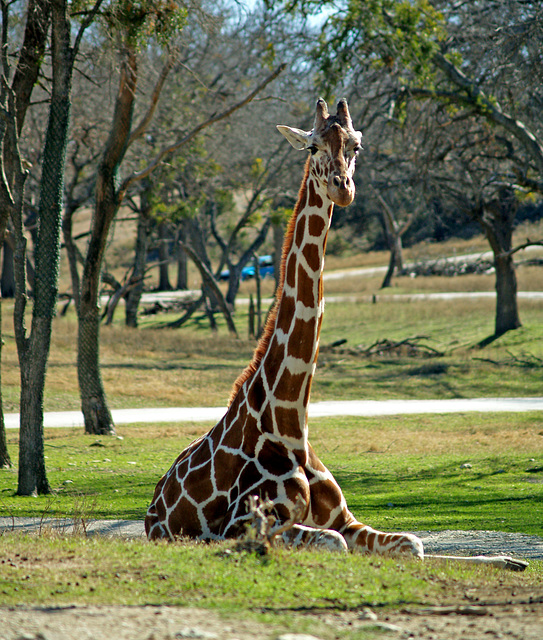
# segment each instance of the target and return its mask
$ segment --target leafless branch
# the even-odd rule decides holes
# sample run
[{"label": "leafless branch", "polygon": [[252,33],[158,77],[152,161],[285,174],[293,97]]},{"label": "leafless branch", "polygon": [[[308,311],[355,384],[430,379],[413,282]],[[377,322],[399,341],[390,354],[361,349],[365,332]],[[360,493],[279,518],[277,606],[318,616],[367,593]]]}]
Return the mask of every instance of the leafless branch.
[{"label": "leafless branch", "polygon": [[513,255],[519,251],[523,250],[531,246],[543,246],[543,241],[533,241],[527,240],[525,243],[521,244],[506,252],[501,253],[495,257],[499,258],[503,258],[508,257]]},{"label": "leafless branch", "polygon": [[176,53],[170,53],[166,62],[162,69],[158,79],[153,90],[149,106],[146,112],[137,126],[132,133],[128,141],[128,146],[143,135],[152,119],[156,110],[162,89],[169,73],[175,64],[176,57]]},{"label": "leafless branch", "polygon": [[241,100],[220,113],[214,115],[194,128],[180,139],[173,144],[163,148],[150,164],[146,168],[139,172],[133,174],[125,179],[119,191],[119,201],[122,200],[127,189],[135,182],[143,179],[152,173],[163,161],[167,156],[175,152],[181,147],[189,142],[204,129],[220,121],[225,119],[241,108],[249,103],[286,68],[286,64],[282,64],[250,93]]},{"label": "leafless branch", "polygon": [[442,54],[437,52],[433,58],[434,63],[439,67],[456,86],[464,90],[472,105],[481,115],[506,129],[521,143],[537,166],[539,173],[543,175],[543,147],[531,131],[520,121],[505,113],[497,103],[492,102],[476,84]]}]

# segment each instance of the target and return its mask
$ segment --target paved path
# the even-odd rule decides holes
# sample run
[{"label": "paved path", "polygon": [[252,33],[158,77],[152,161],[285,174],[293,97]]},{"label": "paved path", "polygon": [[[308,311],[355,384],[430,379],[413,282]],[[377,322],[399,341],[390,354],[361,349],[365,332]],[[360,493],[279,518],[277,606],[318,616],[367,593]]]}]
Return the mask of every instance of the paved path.
[{"label": "paved path", "polygon": [[[524,398],[494,398],[415,400],[353,401],[326,401],[309,404],[309,418],[335,416],[375,416],[386,415],[482,412],[510,412],[543,411],[543,397],[528,397]],[[113,420],[116,425],[146,422],[216,422],[225,414],[226,407],[173,407],[163,408],[121,409],[112,411]],[[83,414],[78,411],[44,413],[44,427],[84,427]],[[19,413],[4,414],[5,425],[7,429],[15,429],[19,427]]]},{"label": "paved path", "polygon": [[[325,303],[340,303],[351,302],[355,303],[396,302],[408,302],[424,300],[447,300],[452,301],[460,299],[477,299],[484,298],[493,299],[497,296],[495,291],[475,291],[471,292],[441,292],[394,294],[385,293],[367,294],[353,294],[325,295]],[[156,293],[150,292],[142,295],[142,303],[150,304],[158,301],[164,303],[186,300],[195,300],[200,295],[199,291],[182,291],[160,292]],[[518,299],[535,300],[543,300],[543,291],[520,291],[516,293]],[[236,305],[245,306],[249,305],[249,298],[236,297]],[[270,297],[265,297],[260,301],[265,305],[270,305],[274,300]],[[345,277],[350,272],[342,272],[340,277]],[[359,270],[353,270],[353,275],[357,275]],[[104,296],[103,303],[108,302]],[[331,275],[336,276],[334,271]]]}]

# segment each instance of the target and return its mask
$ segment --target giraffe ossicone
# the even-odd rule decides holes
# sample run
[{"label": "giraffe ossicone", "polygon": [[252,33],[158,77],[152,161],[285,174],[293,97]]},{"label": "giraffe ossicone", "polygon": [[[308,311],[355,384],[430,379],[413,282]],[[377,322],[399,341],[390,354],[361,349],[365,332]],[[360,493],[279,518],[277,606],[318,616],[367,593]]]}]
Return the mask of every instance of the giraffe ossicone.
[{"label": "giraffe ossicone", "polygon": [[[356,157],[361,147],[362,134],[354,129],[347,103],[342,99],[337,106],[336,115],[331,115],[324,100],[318,99],[313,130],[307,131],[281,125],[278,129],[296,149],[309,151],[298,199],[285,236],[276,301],[251,362],[235,382],[229,406],[224,416],[209,432],[192,443],[182,452],[158,483],[145,520],[148,539],[185,537],[212,540],[240,537],[250,517],[248,502],[253,495],[273,502],[276,528],[284,542],[293,546],[317,545],[337,550],[356,549],[363,552],[396,555],[406,554],[421,558],[424,554],[421,540],[412,534],[379,532],[357,521],[349,510],[339,485],[314,452],[308,440],[307,412],[312,380],[316,366],[323,311],[323,271],[326,242],[334,205],[345,206],[351,203],[355,194],[353,179]],[[293,515],[296,523],[283,530]]]}]

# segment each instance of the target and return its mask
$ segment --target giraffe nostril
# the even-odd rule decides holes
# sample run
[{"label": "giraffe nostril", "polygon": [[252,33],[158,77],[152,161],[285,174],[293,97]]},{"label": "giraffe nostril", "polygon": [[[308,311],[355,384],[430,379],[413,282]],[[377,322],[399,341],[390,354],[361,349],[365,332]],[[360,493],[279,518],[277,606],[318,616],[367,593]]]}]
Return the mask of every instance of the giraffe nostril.
[{"label": "giraffe nostril", "polygon": [[332,179],[332,183],[333,185],[336,189],[345,190],[349,188],[349,178],[346,176],[335,174]]}]

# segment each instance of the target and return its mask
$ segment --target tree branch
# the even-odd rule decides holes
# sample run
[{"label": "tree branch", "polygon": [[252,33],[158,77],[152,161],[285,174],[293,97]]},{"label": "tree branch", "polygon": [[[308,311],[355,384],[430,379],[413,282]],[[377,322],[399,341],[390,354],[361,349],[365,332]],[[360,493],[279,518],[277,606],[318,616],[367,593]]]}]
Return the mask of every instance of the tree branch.
[{"label": "tree branch", "polygon": [[96,0],[96,1],[90,12],[86,13],[76,37],[72,49],[72,53],[74,60],[77,55],[85,30],[87,29],[94,20],[99,10],[103,0]]},{"label": "tree branch", "polygon": [[543,147],[534,135],[522,122],[503,112],[499,104],[491,102],[477,85],[452,63],[441,53],[436,53],[433,58],[434,63],[442,70],[453,84],[465,91],[470,102],[481,115],[506,129],[521,143],[535,163],[540,174],[543,175]]},{"label": "tree branch", "polygon": [[128,141],[127,146],[129,146],[136,140],[143,135],[152,119],[156,110],[161,92],[168,75],[174,65],[176,58],[174,54],[170,53],[153,90],[150,103],[147,111],[136,128],[133,131]]},{"label": "tree branch", "polygon": [[237,331],[230,311],[221,290],[218,286],[217,282],[212,273],[207,266],[193,250],[190,246],[179,240],[179,244],[193,261],[199,270],[203,280],[210,288],[216,297],[227,324],[229,331],[238,338]]},{"label": "tree branch", "polygon": [[228,117],[241,108],[250,102],[271,82],[286,68],[286,64],[283,63],[247,96],[224,111],[211,117],[207,120],[201,123],[180,139],[173,144],[162,149],[152,162],[143,170],[126,178],[120,188],[119,193],[119,201],[122,200],[127,189],[135,182],[141,180],[149,175],[161,164],[165,157],[174,152],[194,138],[199,133],[204,129]]},{"label": "tree branch", "polygon": [[511,249],[511,250],[501,253],[496,256],[498,258],[503,258],[508,257],[513,255],[519,251],[523,250],[531,246],[543,246],[543,241],[533,241],[527,240],[526,242]]}]

